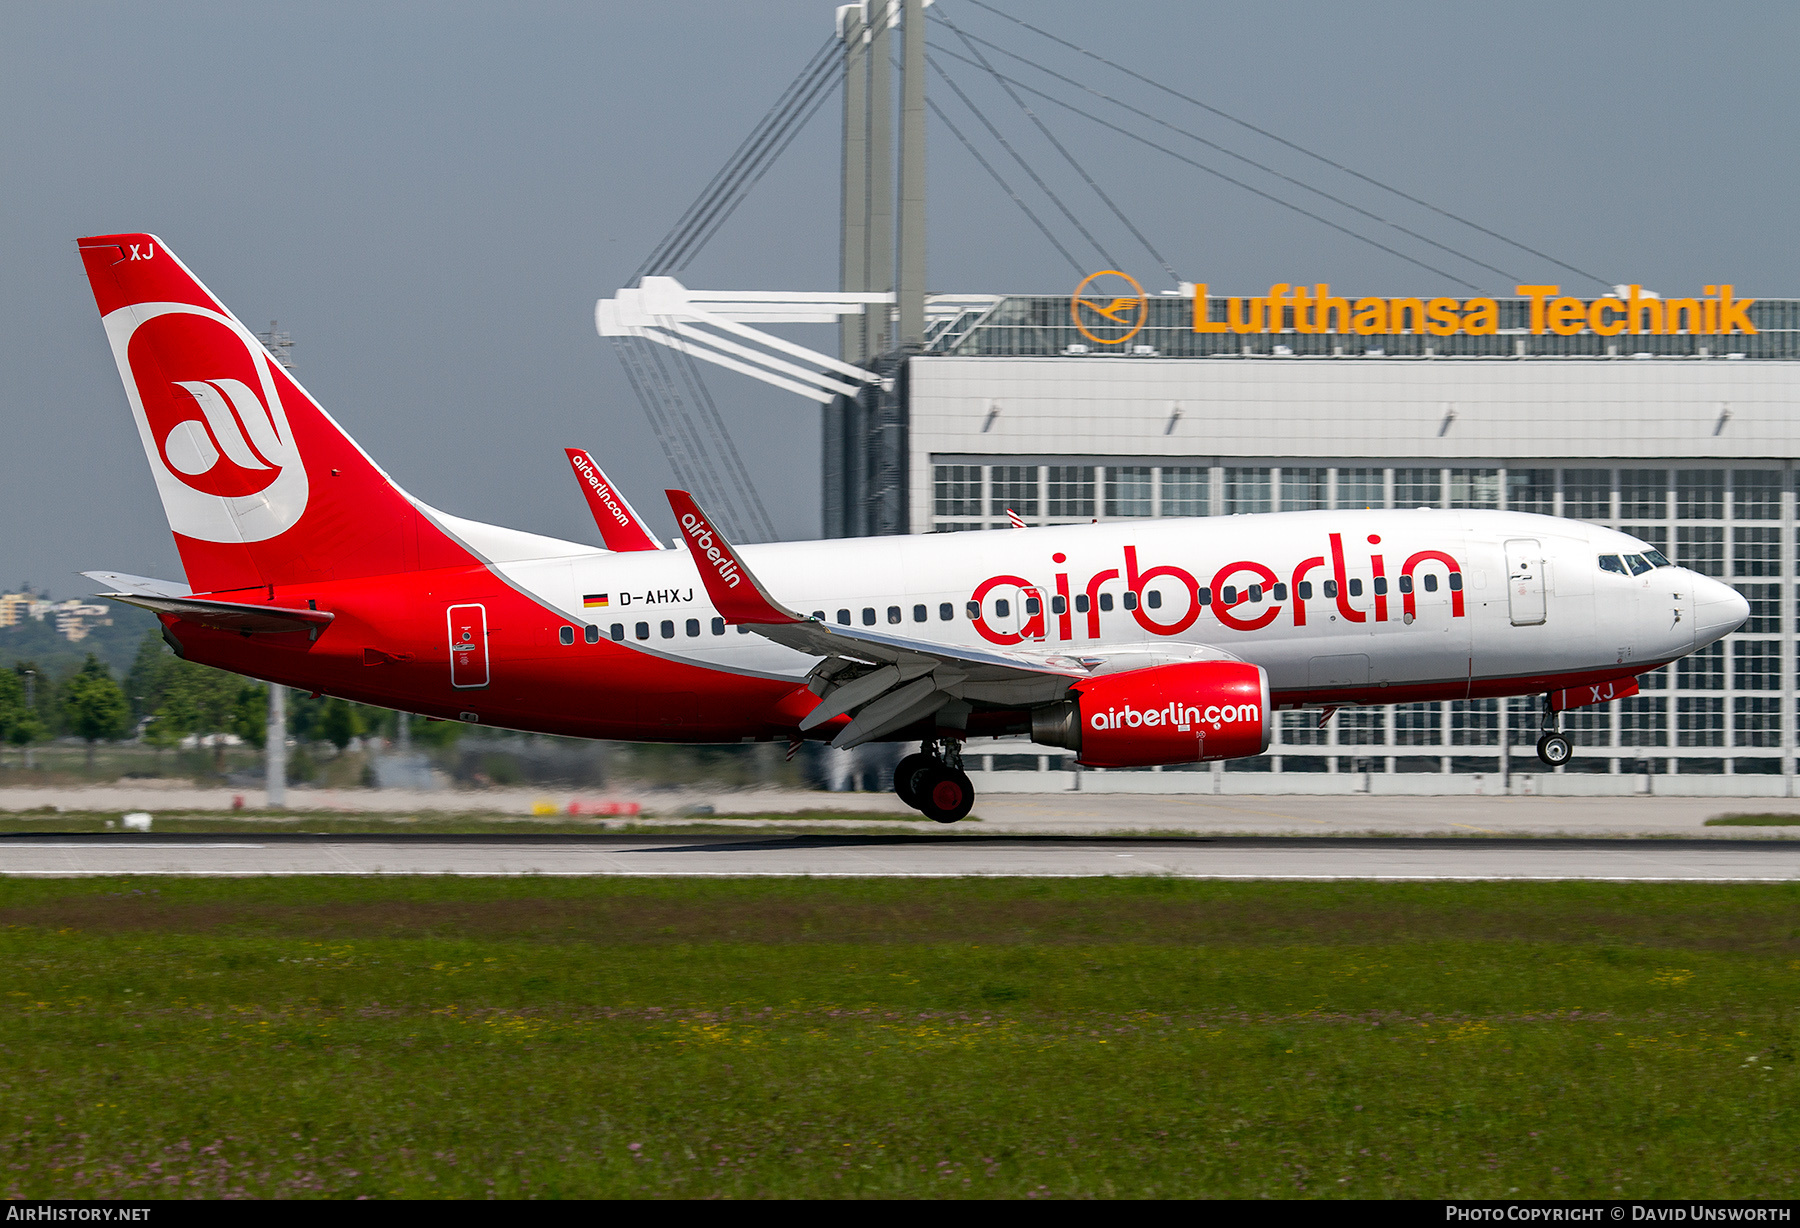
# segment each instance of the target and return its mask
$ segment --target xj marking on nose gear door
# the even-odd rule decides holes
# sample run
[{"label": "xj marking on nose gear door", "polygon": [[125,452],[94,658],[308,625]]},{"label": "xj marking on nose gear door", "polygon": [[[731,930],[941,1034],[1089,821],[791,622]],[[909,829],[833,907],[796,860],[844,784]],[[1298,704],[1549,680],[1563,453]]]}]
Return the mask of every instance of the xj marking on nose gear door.
[{"label": "xj marking on nose gear door", "polygon": [[462,689],[485,688],[489,683],[489,666],[485,607],[479,603],[450,606],[447,613],[451,680],[453,688]]}]

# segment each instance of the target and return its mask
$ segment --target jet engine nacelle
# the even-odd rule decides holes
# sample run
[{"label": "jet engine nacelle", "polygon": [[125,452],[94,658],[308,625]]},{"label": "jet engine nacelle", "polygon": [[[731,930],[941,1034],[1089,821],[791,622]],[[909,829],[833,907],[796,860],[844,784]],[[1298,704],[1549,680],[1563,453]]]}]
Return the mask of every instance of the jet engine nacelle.
[{"label": "jet engine nacelle", "polygon": [[1096,767],[1155,766],[1261,755],[1270,744],[1273,724],[1266,671],[1260,667],[1235,660],[1172,664],[1086,679],[1073,685],[1077,697],[1032,711],[1032,740],[1077,751],[1080,764]]}]

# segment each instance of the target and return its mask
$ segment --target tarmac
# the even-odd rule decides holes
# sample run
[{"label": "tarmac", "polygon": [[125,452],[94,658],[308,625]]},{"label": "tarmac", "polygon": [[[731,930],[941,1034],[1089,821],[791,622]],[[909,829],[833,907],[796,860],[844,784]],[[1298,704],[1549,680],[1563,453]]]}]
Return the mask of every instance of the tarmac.
[{"label": "tarmac", "polygon": [[341,875],[572,876],[1052,877],[1161,876],[1203,879],[1446,881],[1492,880],[1646,882],[1800,882],[1800,842],[1759,840],[1378,839],[1358,838],[1135,838],[1052,837],[945,831],[898,835],[845,833],[790,835],[784,834],[396,837],[116,835],[0,837],[0,875],[37,877]]}]

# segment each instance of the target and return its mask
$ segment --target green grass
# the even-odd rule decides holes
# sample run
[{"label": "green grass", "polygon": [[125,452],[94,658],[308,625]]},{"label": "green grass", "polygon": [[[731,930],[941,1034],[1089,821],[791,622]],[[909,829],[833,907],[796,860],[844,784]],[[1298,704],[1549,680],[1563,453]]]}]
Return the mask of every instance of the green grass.
[{"label": "green grass", "polygon": [[0,1196],[1006,1196],[1793,1197],[1800,1172],[1800,887],[1758,885],[1211,883],[1168,880],[342,879],[0,881]]},{"label": "green grass", "polygon": [[[572,817],[559,815],[531,816],[498,813],[432,812],[416,813],[307,811],[303,812],[238,811],[153,811],[153,833],[263,834],[284,833],[347,835],[351,834],[436,835],[512,835],[593,834],[598,831],[627,832],[679,831],[683,833],[738,830],[751,823],[773,823],[785,830],[815,830],[817,824],[850,821],[903,825],[913,831],[921,822],[934,831],[938,826],[913,810],[901,813],[818,810],[737,815]],[[122,833],[122,811],[57,811],[48,807],[36,812],[0,812],[0,834]],[[971,816],[962,823],[980,823],[979,817]]]},{"label": "green grass", "polygon": [[1716,817],[1705,821],[1705,826],[1739,826],[1754,827],[1793,826],[1800,825],[1800,814],[1735,814]]}]

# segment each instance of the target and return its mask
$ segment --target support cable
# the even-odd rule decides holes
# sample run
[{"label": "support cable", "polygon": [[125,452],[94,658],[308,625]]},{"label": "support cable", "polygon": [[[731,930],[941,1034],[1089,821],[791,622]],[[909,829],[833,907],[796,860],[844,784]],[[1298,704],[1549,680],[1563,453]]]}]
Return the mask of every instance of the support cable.
[{"label": "support cable", "polygon": [[1380,189],[1520,250],[1609,288],[1613,283],[1448,210],[1441,208],[1382,181],[1363,173],[1148,77],[1010,14],[983,0],[967,0],[971,4],[1170,95]]},{"label": "support cable", "polygon": [[994,69],[983,54],[940,9],[934,18],[959,37],[972,54],[1044,136],[1115,216],[1166,271],[1172,282],[1179,285],[1180,277],[1172,265],[1129,218],[1023,100],[1013,90],[1008,79]]},{"label": "support cable", "polygon": [[1021,167],[1037,186],[1101,256],[1110,268],[1117,268],[1119,263],[1044,181],[934,58],[928,55],[928,63],[991,135]]},{"label": "support cable", "polygon": [[[1272,202],[1432,273],[1479,293],[1480,287],[1462,278],[1261,189],[1073,105],[1023,83],[1014,81],[1019,87],[1102,126]],[[938,48],[945,54],[968,61],[943,48]]]},{"label": "support cable", "polygon": [[[1522,279],[1518,275],[1488,263],[1303,181],[1126,102],[1058,72],[1027,57],[974,35],[965,37],[1093,96],[1110,103],[1227,156],[1410,237],[1516,283]],[[946,55],[955,53],[939,47]]]},{"label": "support cable", "polygon": [[927,105],[950,132],[993,179],[1003,191],[1075,270],[1079,277],[1088,271],[1072,255],[999,173],[956,126],[935,100],[927,96]]},{"label": "support cable", "polygon": [[744,529],[748,531],[747,541],[773,541],[776,535],[772,520],[748,473],[740,453],[712,397],[694,356],[686,347],[678,351],[676,365],[682,372],[700,413],[701,419],[712,431],[716,440],[722,445],[723,463],[727,474],[744,498],[746,505]]}]

